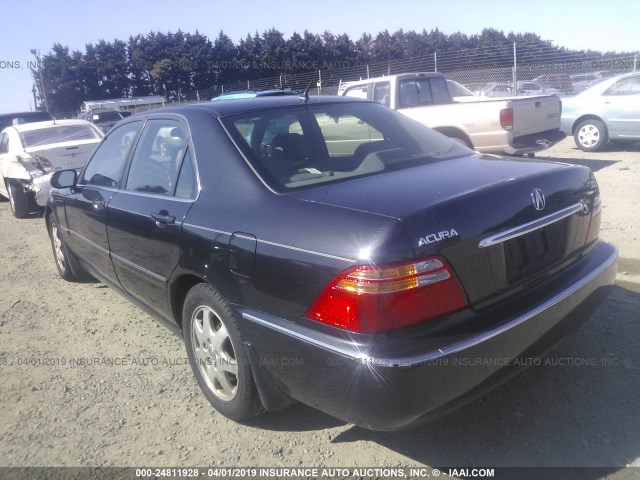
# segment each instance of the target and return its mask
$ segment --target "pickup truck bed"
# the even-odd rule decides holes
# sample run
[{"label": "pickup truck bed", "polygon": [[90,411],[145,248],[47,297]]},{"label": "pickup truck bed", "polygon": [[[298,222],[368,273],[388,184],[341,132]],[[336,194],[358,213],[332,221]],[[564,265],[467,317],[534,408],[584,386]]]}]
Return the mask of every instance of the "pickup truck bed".
[{"label": "pickup truck bed", "polygon": [[561,100],[555,95],[483,100],[459,103],[452,100],[444,75],[436,73],[413,73],[381,77],[345,84],[341,87],[339,95],[364,97],[379,102],[480,152],[516,155],[530,154],[548,148],[564,138],[565,134],[560,131]]}]

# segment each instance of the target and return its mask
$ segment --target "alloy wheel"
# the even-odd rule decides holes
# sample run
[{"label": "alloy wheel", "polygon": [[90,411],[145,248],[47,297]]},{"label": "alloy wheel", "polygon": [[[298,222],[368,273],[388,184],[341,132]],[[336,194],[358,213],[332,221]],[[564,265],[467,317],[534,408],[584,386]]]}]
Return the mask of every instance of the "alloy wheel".
[{"label": "alloy wheel", "polygon": [[210,391],[222,401],[231,401],[236,397],[238,389],[238,368],[234,348],[226,326],[213,309],[206,305],[202,305],[195,309],[193,315],[191,332],[194,357],[198,367]]}]

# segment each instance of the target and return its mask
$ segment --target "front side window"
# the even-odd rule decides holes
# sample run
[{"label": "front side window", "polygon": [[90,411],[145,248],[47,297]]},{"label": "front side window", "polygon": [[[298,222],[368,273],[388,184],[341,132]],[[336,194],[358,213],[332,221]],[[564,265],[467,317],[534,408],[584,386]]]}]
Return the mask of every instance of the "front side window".
[{"label": "front side window", "polygon": [[89,185],[94,185],[114,188],[118,188],[123,169],[141,123],[140,121],[135,121],[118,127],[110,132],[97,149],[86,168],[79,183]]},{"label": "front side window", "polygon": [[142,133],[132,159],[125,190],[131,191],[167,195],[173,195],[174,190],[186,148],[186,134],[179,121],[160,119],[148,121]]},{"label": "front side window", "polygon": [[604,94],[607,95],[640,95],[640,76],[636,76],[622,79],[613,84]]}]

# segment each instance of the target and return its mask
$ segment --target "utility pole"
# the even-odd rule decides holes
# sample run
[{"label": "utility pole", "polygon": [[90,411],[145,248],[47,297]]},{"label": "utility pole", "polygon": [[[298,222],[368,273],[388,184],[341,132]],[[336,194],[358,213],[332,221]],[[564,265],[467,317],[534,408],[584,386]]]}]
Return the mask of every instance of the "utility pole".
[{"label": "utility pole", "polygon": [[33,54],[37,61],[38,66],[38,70],[40,81],[40,88],[44,101],[45,107],[45,111],[49,111],[47,99],[45,86],[43,80],[42,73],[42,69],[43,63],[40,55],[40,51],[35,49],[31,49],[29,53]]},{"label": "utility pole", "polygon": [[514,40],[513,47],[513,95],[516,96],[518,95],[517,80],[517,52],[516,43]]}]

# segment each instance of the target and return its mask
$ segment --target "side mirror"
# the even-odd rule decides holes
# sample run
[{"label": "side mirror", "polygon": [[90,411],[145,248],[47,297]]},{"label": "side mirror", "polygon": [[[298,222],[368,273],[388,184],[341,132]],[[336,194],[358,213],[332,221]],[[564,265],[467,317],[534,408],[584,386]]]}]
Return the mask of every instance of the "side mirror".
[{"label": "side mirror", "polygon": [[77,181],[77,174],[76,170],[70,169],[68,170],[63,170],[55,172],[52,176],[50,182],[51,186],[55,188],[60,189],[69,188],[75,186]]}]

